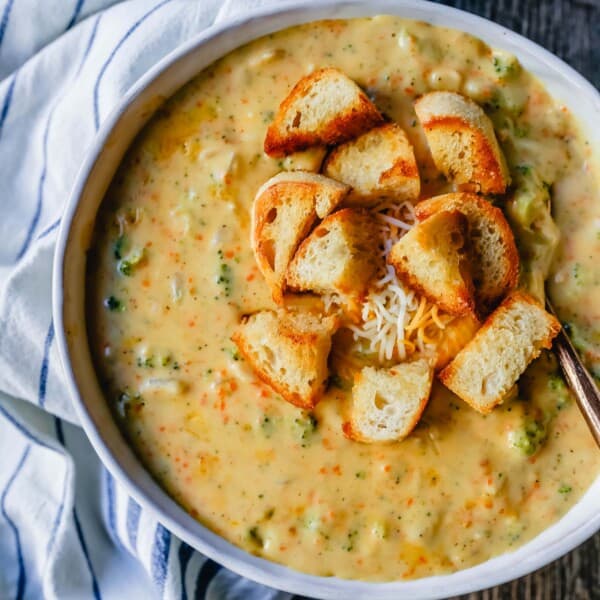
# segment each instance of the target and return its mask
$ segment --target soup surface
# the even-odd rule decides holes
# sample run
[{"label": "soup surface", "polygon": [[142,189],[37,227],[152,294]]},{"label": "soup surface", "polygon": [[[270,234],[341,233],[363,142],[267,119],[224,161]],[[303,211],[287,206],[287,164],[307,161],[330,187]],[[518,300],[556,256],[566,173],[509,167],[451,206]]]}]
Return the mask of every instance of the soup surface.
[{"label": "soup surface", "polygon": [[[561,235],[548,280],[549,292],[591,370],[600,375],[600,200],[589,147],[566,108],[555,104],[539,83],[513,59],[467,34],[383,15],[377,18],[312,23],[270,35],[241,48],[212,65],[163,105],[129,150],[101,208],[89,260],[88,289],[89,335],[100,379],[125,434],[151,473],[187,511],[218,534],[251,552],[308,573],[371,580],[414,578],[462,569],[519,546],[564,515],[599,474],[600,454],[549,353],[541,356],[520,380],[518,395],[484,417],[437,384],[420,425],[406,441],[388,445],[365,445],[345,439],[341,428],[350,394],[345,381],[334,381],[313,414],[307,414],[278,397],[256,378],[229,338],[241,315],[274,306],[256,266],[249,240],[250,211],[257,188],[276,172],[310,163],[310,153],[281,161],[267,157],[262,150],[265,131],[279,104],[298,79],[317,67],[337,66],[365,88],[383,112],[402,125],[415,147],[426,198],[449,187],[434,170],[412,107],[415,97],[434,89],[459,91],[479,102],[492,119],[509,164],[519,199],[512,209],[527,216],[551,192],[553,214]],[[543,294],[544,244],[552,235],[551,224],[540,224],[533,243],[516,231],[522,252],[523,285]]]}]

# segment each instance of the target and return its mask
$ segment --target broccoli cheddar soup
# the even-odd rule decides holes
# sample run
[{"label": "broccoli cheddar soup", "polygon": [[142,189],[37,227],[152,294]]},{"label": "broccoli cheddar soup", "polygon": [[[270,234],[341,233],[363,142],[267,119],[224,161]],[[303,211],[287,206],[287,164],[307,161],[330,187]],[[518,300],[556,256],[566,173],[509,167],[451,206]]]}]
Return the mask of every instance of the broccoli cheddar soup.
[{"label": "broccoli cheddar soup", "polygon": [[[89,337],[100,382],[122,430],[143,463],[167,492],[198,521],[246,551],[315,575],[382,581],[416,578],[463,569],[520,546],[563,517],[600,473],[600,454],[548,348],[554,325],[539,303],[547,292],[592,373],[600,377],[600,185],[590,147],[572,116],[508,53],[492,49],[468,34],[383,15],[375,18],[310,23],[270,35],[241,47],[206,69],[160,108],[129,149],[101,206],[88,262],[87,295]],[[265,132],[279,117],[280,105],[299,80],[318,70],[354,81],[365,92],[356,97],[374,105],[371,122],[358,131],[338,127],[346,142],[383,123],[389,137],[358,150],[313,138],[302,152],[265,152]],[[280,285],[282,305],[253,248],[253,204],[258,190],[277,173],[297,170],[328,175],[332,193],[327,211],[319,203],[301,238],[329,224],[311,249],[301,244],[293,263],[295,281],[320,280],[321,284]],[[452,302],[457,287],[443,269],[449,287],[435,303],[415,258],[439,252],[446,235],[452,256],[464,251],[465,217],[451,207],[422,220],[439,195],[459,192],[494,217],[497,229],[508,240],[498,260],[506,263],[505,289],[482,309],[478,299],[486,290],[476,276],[460,283],[464,301]],[[452,92],[494,125],[486,134],[503,175],[487,192],[475,175],[460,180],[465,167],[443,169],[437,162],[433,137],[426,133],[416,101],[431,91]],[[462,395],[455,355],[474,338],[485,319],[499,321],[497,306],[509,292],[514,314],[516,298],[552,332],[530,352],[529,313],[515,317],[516,329],[497,338],[486,322],[489,362],[505,345],[523,368],[510,379],[513,362],[467,364],[475,377],[492,368],[480,392],[494,396],[484,407]],[[408,426],[381,422],[355,436],[358,401],[381,413],[415,386],[425,389]],[[339,290],[363,290],[355,296],[340,294],[315,261],[329,265],[333,235],[354,247],[349,260],[372,244],[368,258],[339,277]],[[368,187],[383,152],[412,152],[417,169],[403,171],[363,202],[360,187]],[[262,359],[270,369],[281,355],[293,357],[276,374],[301,390],[294,397],[257,367]],[[297,233],[290,221],[271,242],[280,251]],[[262,339],[275,340],[260,358],[247,349]],[[393,262],[394,252],[413,270],[410,278]],[[321,127],[319,106],[303,125]],[[501,377],[508,377],[504,390],[489,392]],[[369,392],[383,381],[392,393]],[[425,275],[442,265],[433,259]],[[271,226],[276,214],[266,213],[265,223]],[[456,160],[472,160],[467,149]],[[301,206],[300,192],[290,206]],[[314,333],[296,336],[302,327]]]}]

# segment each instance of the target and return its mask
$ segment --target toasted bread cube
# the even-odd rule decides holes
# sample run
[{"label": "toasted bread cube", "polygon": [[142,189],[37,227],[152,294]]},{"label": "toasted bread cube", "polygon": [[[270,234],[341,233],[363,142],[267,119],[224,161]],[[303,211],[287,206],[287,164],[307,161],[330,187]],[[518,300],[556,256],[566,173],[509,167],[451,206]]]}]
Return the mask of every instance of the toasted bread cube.
[{"label": "toasted bread cube", "polygon": [[387,260],[394,268],[399,278],[447,312],[453,314],[474,314],[475,308],[473,286],[470,272],[466,238],[466,217],[457,211],[441,211],[417,225],[403,236],[392,248]]},{"label": "toasted bread cube", "polygon": [[482,193],[503,194],[511,181],[505,159],[497,141],[492,123],[480,106],[470,99],[454,92],[436,91],[424,95],[415,104],[415,111],[424,130],[435,165],[447,178],[459,184],[474,184]]},{"label": "toasted bread cube", "polygon": [[443,384],[478,411],[484,414],[489,413],[510,394],[511,390],[530,362],[538,356],[543,348],[550,349],[553,339],[560,331],[560,325],[556,318],[548,313],[532,296],[520,291],[513,291],[489,317],[475,336],[440,373],[439,377]]},{"label": "toasted bread cube", "polygon": [[260,188],[254,200],[252,216],[252,246],[258,266],[269,286],[276,303],[282,304],[285,283],[285,274],[289,264],[301,240],[307,236],[318,217],[322,218],[339,205],[350,189],[345,185],[318,174],[295,171],[280,173],[269,180]]},{"label": "toasted bread cube", "polygon": [[355,137],[383,122],[383,118],[375,106],[357,84],[339,70],[334,68],[323,68],[303,77],[294,87],[281,104],[272,123],[268,128],[264,144],[264,150],[269,156],[280,157],[314,146],[334,145]]},{"label": "toasted bread cube", "polygon": [[376,269],[378,235],[376,223],[367,210],[346,208],[333,213],[324,219],[300,245],[287,270],[287,286],[293,291],[311,291],[319,294],[336,293],[345,301],[347,310],[351,314],[355,313],[367,290],[370,280]]},{"label": "toasted bread cube", "polygon": [[415,210],[417,217],[421,222],[439,211],[459,210],[468,220],[468,231],[472,260],[472,274],[477,304],[485,312],[491,311],[510,289],[517,287],[519,271],[519,257],[512,231],[501,210],[482,197],[471,193],[451,193],[434,197],[419,203]]},{"label": "toasted bread cube", "polygon": [[331,347],[331,339],[338,322],[332,317],[324,317],[307,312],[289,312],[282,310],[275,311],[265,310],[244,318],[231,337],[258,377],[269,385],[287,401],[304,409],[311,409],[317,404],[325,387],[328,376],[327,360]]},{"label": "toasted bread cube", "polygon": [[389,369],[363,368],[356,377],[352,391],[352,409],[350,421],[343,424],[344,433],[351,439],[366,443],[389,442],[402,440],[412,431],[418,422],[428,402],[433,378],[433,370],[426,358],[412,362],[402,363]]},{"label": "toasted bread cube", "polygon": [[326,159],[323,171],[327,176],[350,185],[352,189],[346,203],[348,205],[358,205],[371,206],[377,203],[381,197],[392,197],[398,200],[417,200],[420,192],[420,179],[413,148],[402,128],[394,123],[389,123],[373,129],[355,139],[334,148]]}]

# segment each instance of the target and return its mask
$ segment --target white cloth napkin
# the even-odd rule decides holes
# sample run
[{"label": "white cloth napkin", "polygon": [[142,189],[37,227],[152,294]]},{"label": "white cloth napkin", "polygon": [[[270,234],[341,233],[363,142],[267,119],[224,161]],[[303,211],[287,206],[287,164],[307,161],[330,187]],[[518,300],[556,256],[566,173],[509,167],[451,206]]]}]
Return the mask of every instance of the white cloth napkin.
[{"label": "white cloth napkin", "polygon": [[84,599],[137,598],[282,599],[291,596],[250,582],[215,564],[173,536],[121,489],[100,463],[77,423],[64,382],[55,345],[51,311],[51,267],[56,233],[62,211],[84,155],[100,125],[130,86],[164,55],[217,20],[266,2],[260,0],[137,0],[0,0],[0,598]]}]

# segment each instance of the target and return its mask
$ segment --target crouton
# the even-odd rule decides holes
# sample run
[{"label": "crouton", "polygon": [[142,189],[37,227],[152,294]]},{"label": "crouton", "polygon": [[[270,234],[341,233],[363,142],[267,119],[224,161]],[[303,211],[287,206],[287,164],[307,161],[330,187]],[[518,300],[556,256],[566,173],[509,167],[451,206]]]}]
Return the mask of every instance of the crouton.
[{"label": "crouton", "polygon": [[328,156],[322,170],[327,176],[350,185],[352,189],[345,205],[360,205],[371,206],[377,203],[381,197],[392,197],[397,200],[417,200],[420,192],[420,179],[413,148],[402,128],[394,123],[389,123],[373,129],[355,139],[334,148]]},{"label": "crouton", "polygon": [[232,339],[259,378],[269,385],[287,401],[302,408],[311,409],[317,404],[325,387],[328,376],[327,360],[331,347],[331,338],[337,326],[337,321],[332,317],[324,317],[307,312],[295,312],[265,310],[244,318],[232,335]]},{"label": "crouton", "polygon": [[473,285],[469,267],[469,260],[466,237],[467,218],[458,211],[441,211],[413,227],[393,246],[387,260],[394,268],[399,278],[450,314],[474,314],[475,309]]},{"label": "crouton", "polygon": [[467,217],[468,225],[467,235],[469,239],[472,259],[472,274],[477,305],[485,313],[490,312],[507,292],[517,286],[519,271],[519,257],[512,231],[501,210],[493,206],[486,199],[471,193],[450,193],[425,200],[417,205],[415,211],[417,218],[422,221],[441,210],[457,210]]},{"label": "crouton", "polygon": [[269,180],[260,188],[254,200],[252,216],[252,246],[258,266],[270,288],[275,302],[281,305],[285,284],[285,272],[301,240],[307,236],[318,217],[323,218],[345,198],[349,190],[347,186],[318,174],[296,171],[280,173]]},{"label": "crouton", "polygon": [[350,420],[343,425],[344,434],[351,439],[366,443],[401,441],[412,431],[418,422],[428,402],[433,378],[433,371],[429,362],[424,358],[413,362],[402,363],[389,369],[363,368],[356,377],[352,391],[352,408]]},{"label": "crouton", "polygon": [[484,414],[490,413],[494,407],[505,400],[511,390],[530,362],[538,356],[543,348],[550,349],[553,339],[560,331],[560,325],[556,318],[548,313],[532,296],[520,291],[513,291],[488,318],[475,336],[440,373],[439,377],[443,384],[475,409]]},{"label": "crouton", "polygon": [[422,96],[415,104],[415,111],[424,130],[435,165],[447,178],[459,184],[473,184],[483,193],[503,194],[510,182],[509,171],[495,135],[492,123],[481,107],[470,99],[454,92],[436,91]]},{"label": "crouton", "polygon": [[370,280],[376,269],[378,234],[375,221],[367,210],[347,208],[338,211],[326,217],[300,245],[287,270],[286,281],[288,287],[295,291],[310,291],[320,294],[337,293],[346,305],[347,312],[351,315],[355,313],[366,293]]},{"label": "crouton", "polygon": [[353,138],[383,122],[383,118],[375,106],[357,84],[336,68],[323,68],[315,71],[300,80],[281,104],[267,132],[264,143],[264,150],[269,156],[279,157],[314,146],[324,146],[337,144]]}]

